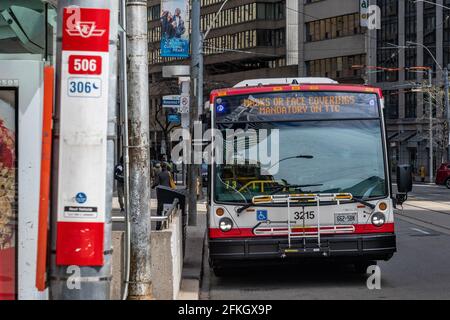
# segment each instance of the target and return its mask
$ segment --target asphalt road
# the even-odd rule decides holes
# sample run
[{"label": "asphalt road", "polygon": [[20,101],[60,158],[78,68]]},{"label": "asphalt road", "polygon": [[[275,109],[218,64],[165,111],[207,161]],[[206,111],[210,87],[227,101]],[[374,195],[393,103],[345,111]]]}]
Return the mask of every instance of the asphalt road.
[{"label": "asphalt road", "polygon": [[[224,278],[216,278],[206,264],[205,267],[201,299],[228,299],[232,300],[263,299],[299,300],[304,299],[450,299],[450,190],[438,186],[416,185],[409,201],[413,206],[404,205],[404,210],[397,215],[396,227],[398,251],[390,261],[378,263],[381,273],[381,289],[368,290],[366,283],[368,275],[358,275],[353,272],[352,266],[337,264],[326,264],[283,266],[270,266],[260,265],[248,268],[243,268]],[[434,211],[426,209],[429,205]]]},{"label": "asphalt road", "polygon": [[432,185],[422,184],[417,184],[413,186],[413,190],[409,198],[411,199],[433,201],[450,203],[450,190],[443,186]]}]

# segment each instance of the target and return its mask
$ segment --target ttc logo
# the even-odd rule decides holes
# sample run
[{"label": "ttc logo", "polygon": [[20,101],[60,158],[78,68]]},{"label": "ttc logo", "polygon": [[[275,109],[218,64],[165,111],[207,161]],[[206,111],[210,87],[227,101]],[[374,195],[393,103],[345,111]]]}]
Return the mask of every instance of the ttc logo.
[{"label": "ttc logo", "polygon": [[66,32],[71,36],[80,36],[84,38],[95,37],[99,37],[103,36],[106,30],[102,29],[97,29],[96,22],[92,21],[81,21],[81,12],[80,8],[68,8],[67,11],[71,14],[66,21]]},{"label": "ttc logo", "polygon": [[66,7],[64,10],[63,24],[64,28],[63,30],[62,49],[65,51],[88,51],[107,52],[109,44],[110,14],[110,10],[106,9],[80,8],[78,7]]}]

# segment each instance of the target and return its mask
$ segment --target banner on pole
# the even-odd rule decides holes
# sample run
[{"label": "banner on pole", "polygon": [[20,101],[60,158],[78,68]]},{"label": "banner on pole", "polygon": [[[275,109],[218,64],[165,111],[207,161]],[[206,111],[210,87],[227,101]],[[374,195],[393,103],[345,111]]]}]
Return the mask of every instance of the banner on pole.
[{"label": "banner on pole", "polygon": [[172,57],[185,58],[189,57],[190,46],[189,39],[189,22],[190,18],[189,7],[189,0],[161,0],[161,15],[160,19],[161,23],[161,42],[160,44],[162,57]]}]

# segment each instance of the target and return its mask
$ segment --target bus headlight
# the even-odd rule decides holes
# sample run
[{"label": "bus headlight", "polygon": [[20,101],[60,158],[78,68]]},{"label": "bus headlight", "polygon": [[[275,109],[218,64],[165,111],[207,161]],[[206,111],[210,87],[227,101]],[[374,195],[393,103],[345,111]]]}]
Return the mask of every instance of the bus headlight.
[{"label": "bus headlight", "polygon": [[231,219],[229,218],[222,218],[219,222],[219,227],[222,232],[226,232],[230,231],[233,227],[233,223]]},{"label": "bus headlight", "polygon": [[372,224],[377,227],[380,227],[385,224],[386,220],[386,216],[382,213],[381,212],[377,212],[372,215],[371,220]]}]

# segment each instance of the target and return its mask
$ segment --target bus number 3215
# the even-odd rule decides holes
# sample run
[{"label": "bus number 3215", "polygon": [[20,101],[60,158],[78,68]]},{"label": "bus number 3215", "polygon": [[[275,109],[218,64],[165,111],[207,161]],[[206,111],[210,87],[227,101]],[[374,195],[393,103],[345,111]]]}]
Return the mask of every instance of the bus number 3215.
[{"label": "bus number 3215", "polygon": [[315,214],[314,211],[302,211],[300,212],[295,212],[294,215],[294,219],[297,220],[313,220],[315,218]]}]

